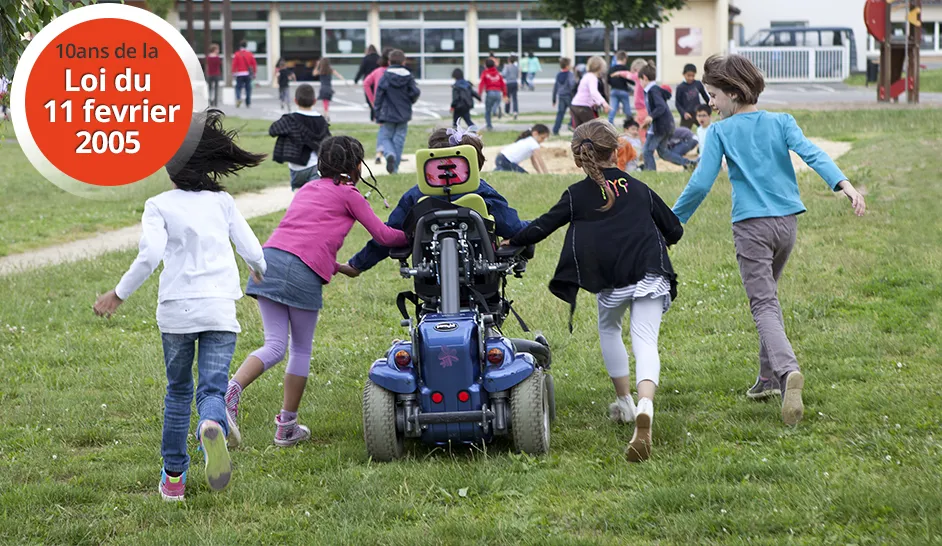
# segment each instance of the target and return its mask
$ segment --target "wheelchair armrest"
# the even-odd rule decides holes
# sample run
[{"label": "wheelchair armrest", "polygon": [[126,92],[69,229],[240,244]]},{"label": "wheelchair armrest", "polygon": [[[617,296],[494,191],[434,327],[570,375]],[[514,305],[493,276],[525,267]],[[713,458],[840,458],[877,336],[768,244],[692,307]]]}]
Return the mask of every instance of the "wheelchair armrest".
[{"label": "wheelchair armrest", "polygon": [[495,255],[498,259],[505,260],[519,255],[525,259],[532,259],[535,252],[535,245],[521,246],[512,246],[501,246],[496,250]]},{"label": "wheelchair armrest", "polygon": [[407,246],[405,247],[395,248],[391,248],[389,252],[389,257],[393,259],[402,261],[408,258],[412,253],[412,246]]}]

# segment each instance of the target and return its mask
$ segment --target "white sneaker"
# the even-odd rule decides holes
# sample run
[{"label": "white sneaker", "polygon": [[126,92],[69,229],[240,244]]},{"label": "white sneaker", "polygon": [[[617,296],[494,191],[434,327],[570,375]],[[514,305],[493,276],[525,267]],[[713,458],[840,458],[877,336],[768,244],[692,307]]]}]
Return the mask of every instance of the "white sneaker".
[{"label": "white sneaker", "polygon": [[639,462],[649,459],[651,452],[653,420],[654,409],[652,400],[645,398],[641,398],[638,403],[636,413],[636,418],[635,422],[636,426],[634,434],[626,449],[626,455],[630,462]]},{"label": "white sneaker", "polygon": [[609,407],[611,420],[617,423],[630,423],[635,421],[636,409],[633,399],[630,395],[626,397],[618,397],[615,402],[611,403]]}]

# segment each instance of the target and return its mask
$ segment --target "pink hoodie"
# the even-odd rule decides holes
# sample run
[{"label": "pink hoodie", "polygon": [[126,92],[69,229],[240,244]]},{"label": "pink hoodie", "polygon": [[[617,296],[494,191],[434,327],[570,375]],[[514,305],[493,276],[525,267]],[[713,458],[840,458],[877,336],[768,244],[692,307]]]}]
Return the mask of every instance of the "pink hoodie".
[{"label": "pink hoodie", "polygon": [[369,103],[373,105],[375,97],[375,93],[376,87],[388,67],[378,67],[371,72],[363,81],[363,87]]},{"label": "pink hoodie", "polygon": [[283,218],[263,247],[282,249],[298,257],[327,283],[340,268],[335,258],[355,220],[360,222],[377,242],[384,246],[392,248],[406,246],[408,242],[405,234],[400,230],[388,227],[377,217],[364,197],[355,186],[335,183],[333,179],[316,179],[307,183],[296,193]]}]

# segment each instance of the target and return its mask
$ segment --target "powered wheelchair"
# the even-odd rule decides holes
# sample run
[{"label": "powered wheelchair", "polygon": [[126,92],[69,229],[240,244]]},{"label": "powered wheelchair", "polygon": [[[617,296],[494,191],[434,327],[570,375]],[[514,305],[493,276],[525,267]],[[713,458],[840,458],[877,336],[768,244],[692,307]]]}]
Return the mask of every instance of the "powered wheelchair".
[{"label": "powered wheelchair", "polygon": [[550,423],[555,417],[554,383],[550,373],[551,351],[543,335],[531,340],[507,338],[500,327],[513,309],[503,293],[508,276],[522,277],[533,248],[498,247],[493,222],[483,198],[475,193],[480,183],[476,148],[466,145],[442,149],[420,150],[415,157],[422,198],[408,215],[406,232],[411,235],[412,246],[390,251],[390,257],[400,261],[400,275],[414,281],[414,291],[401,293],[396,300],[410,339],[394,342],[385,355],[372,364],[363,393],[364,438],[369,456],[376,461],[391,461],[403,456],[405,439],[418,439],[428,445],[488,443],[501,436],[510,436],[516,450],[535,455],[546,454],[550,446]]}]

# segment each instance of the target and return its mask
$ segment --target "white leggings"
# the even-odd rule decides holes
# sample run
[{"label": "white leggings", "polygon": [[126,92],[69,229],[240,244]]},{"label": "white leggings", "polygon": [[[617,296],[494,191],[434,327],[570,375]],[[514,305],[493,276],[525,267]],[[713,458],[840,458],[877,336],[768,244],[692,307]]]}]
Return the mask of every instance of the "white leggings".
[{"label": "white leggings", "polygon": [[656,386],[659,382],[660,364],[658,349],[658,335],[664,307],[663,298],[668,296],[653,298],[649,297],[626,301],[616,308],[608,308],[598,303],[598,327],[602,354],[605,365],[610,377],[615,378],[625,377],[630,374],[629,359],[622,335],[622,321],[630,305],[630,327],[631,343],[636,362],[636,384],[646,380],[652,381]]}]

